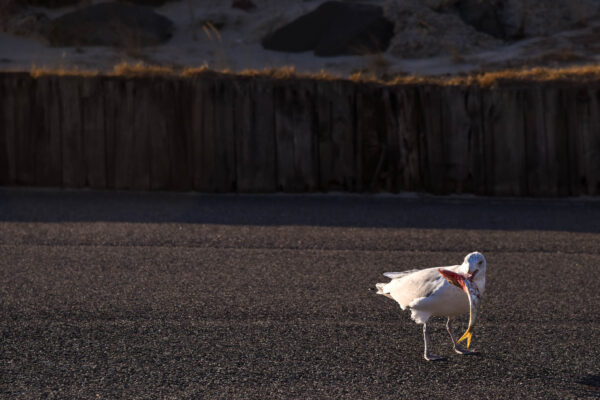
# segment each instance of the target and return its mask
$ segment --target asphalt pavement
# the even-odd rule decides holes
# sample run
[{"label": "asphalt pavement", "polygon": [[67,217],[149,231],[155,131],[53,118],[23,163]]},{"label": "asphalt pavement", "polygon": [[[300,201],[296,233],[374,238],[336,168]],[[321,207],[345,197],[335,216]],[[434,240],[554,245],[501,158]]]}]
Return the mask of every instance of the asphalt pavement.
[{"label": "asphalt pavement", "polygon": [[[2,189],[0,193],[0,397],[8,399],[69,398],[228,399],[516,399],[600,398],[600,199],[504,199],[410,195],[205,195],[189,193],[151,193]],[[454,354],[442,318],[433,319],[431,338],[432,351],[448,358],[443,362],[424,361],[422,331],[394,302],[367,289],[387,279],[380,273],[460,263],[467,252],[482,251],[488,261],[487,286],[471,347],[480,353],[469,357]],[[459,335],[466,327],[466,315],[454,328]]]}]

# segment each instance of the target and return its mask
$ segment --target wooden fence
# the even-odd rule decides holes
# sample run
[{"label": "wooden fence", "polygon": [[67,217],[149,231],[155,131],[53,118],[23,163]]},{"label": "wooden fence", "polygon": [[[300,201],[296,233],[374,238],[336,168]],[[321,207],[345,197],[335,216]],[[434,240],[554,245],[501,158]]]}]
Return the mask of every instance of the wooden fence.
[{"label": "wooden fence", "polygon": [[0,73],[0,185],[111,189],[199,191],[204,192],[423,191],[437,194],[458,193],[511,196],[600,195],[600,84],[562,82],[501,84],[497,87],[421,85],[384,85],[337,80],[281,79],[204,74],[192,77],[43,76],[36,78],[24,73]]}]

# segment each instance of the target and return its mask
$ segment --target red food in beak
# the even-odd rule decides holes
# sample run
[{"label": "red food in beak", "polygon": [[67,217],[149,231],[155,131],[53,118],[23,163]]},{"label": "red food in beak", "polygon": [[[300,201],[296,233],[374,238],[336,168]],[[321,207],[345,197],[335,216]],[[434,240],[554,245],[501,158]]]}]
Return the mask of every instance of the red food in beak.
[{"label": "red food in beak", "polygon": [[439,273],[449,282],[463,290],[468,294],[468,290],[465,285],[465,280],[472,280],[472,279],[477,271],[473,274],[470,274],[466,276],[454,272],[449,270],[445,270],[440,268],[438,268]]}]

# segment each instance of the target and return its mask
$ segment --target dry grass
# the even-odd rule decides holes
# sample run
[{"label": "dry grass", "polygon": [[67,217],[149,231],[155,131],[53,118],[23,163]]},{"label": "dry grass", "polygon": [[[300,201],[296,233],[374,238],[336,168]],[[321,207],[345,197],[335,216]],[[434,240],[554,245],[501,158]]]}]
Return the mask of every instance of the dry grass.
[{"label": "dry grass", "polygon": [[171,75],[175,75],[176,71],[172,67],[155,65],[149,65],[142,62],[139,62],[135,64],[131,64],[124,62],[114,65],[112,73],[107,74],[111,76],[136,77],[159,76]]},{"label": "dry grass", "polygon": [[386,80],[380,79],[374,74],[362,72],[358,72],[346,77],[335,75],[325,71],[321,71],[317,73],[298,73],[293,66],[258,70],[246,70],[235,73],[226,69],[220,70],[211,69],[206,65],[194,68],[178,68],[166,66],[151,65],[140,62],[136,64],[121,63],[115,66],[111,72],[105,73],[95,71],[76,69],[55,69],[43,67],[33,67],[29,72],[34,77],[51,75],[62,76],[95,76],[100,75],[130,77],[160,76],[185,78],[208,74],[216,76],[242,77],[276,79],[348,80],[361,83],[375,83],[385,85],[404,85],[427,84],[450,86],[478,85],[484,87],[488,87],[505,83],[516,82],[583,81],[587,82],[600,81],[600,64],[593,64],[578,66],[555,68],[536,67],[532,68],[508,69],[461,76],[439,77],[404,75],[398,75]]},{"label": "dry grass", "polygon": [[600,81],[600,64],[591,64],[589,65],[555,68],[538,67],[523,69],[516,69],[482,73],[473,77],[462,78],[467,84],[476,83],[483,87],[487,87],[504,82],[527,82],[531,81],[536,82],[559,81]]},{"label": "dry grass", "polygon": [[100,75],[99,71],[92,70],[88,70],[80,69],[76,67],[71,69],[60,68],[60,69],[55,68],[51,68],[44,66],[37,66],[33,65],[29,72],[32,77],[37,78],[45,76],[67,76],[90,77],[94,77]]}]

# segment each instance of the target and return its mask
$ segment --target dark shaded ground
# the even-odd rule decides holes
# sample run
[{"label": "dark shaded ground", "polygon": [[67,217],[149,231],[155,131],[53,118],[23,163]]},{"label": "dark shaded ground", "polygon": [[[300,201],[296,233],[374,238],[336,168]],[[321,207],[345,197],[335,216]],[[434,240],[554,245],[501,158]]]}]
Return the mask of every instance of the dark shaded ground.
[{"label": "dark shaded ground", "polygon": [[[513,200],[339,196],[229,196],[5,190],[0,191],[0,395],[4,398],[332,398],[598,398],[600,394],[600,318],[599,313],[600,202],[596,200]],[[473,345],[481,354],[468,357],[453,354],[441,319],[434,324],[433,349],[448,358],[446,362],[428,363],[423,360],[421,329],[391,301],[366,290],[382,278],[380,272],[458,263],[472,250],[482,251],[488,258],[488,285]],[[466,319],[455,330],[464,331]]]}]

